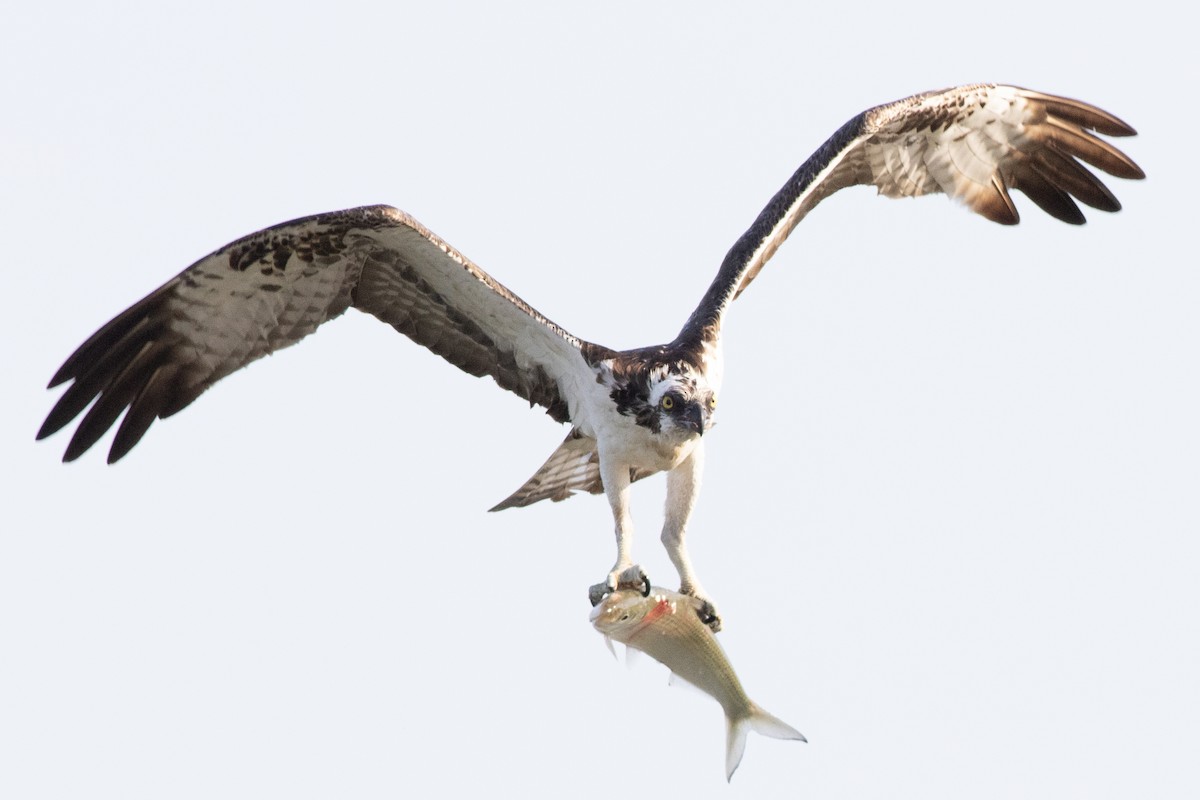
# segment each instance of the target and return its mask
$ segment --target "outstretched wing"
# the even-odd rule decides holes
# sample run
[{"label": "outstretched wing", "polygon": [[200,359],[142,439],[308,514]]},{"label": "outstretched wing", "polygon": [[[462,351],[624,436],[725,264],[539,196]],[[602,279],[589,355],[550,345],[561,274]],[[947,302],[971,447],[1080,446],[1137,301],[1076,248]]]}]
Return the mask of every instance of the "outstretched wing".
[{"label": "outstretched wing", "polygon": [[110,464],[125,455],[143,436],[153,420],[179,412],[219,379],[273,351],[295,343],[351,306],[370,313],[472,375],[491,375],[499,384],[564,422],[571,417],[570,386],[593,379],[580,348],[591,347],[551,322],[411,217],[388,206],[372,206],[328,213],[287,222],[247,236],[201,259],[101,328],[69,357],[52,379],[51,387],[73,380],[50,413],[38,434],[39,440],[59,430],[92,404],[71,438],[63,460],[72,461],[94,444],[127,409],[108,454]]},{"label": "outstretched wing", "polygon": [[1086,103],[1011,86],[980,84],[921,94],[862,112],[839,129],[793,175],[730,250],[707,293],[679,337],[712,339],[729,304],[746,288],[802,218],[823,199],[849,185],[873,185],[887,197],[913,197],[942,192],[989,219],[1002,224],[1016,224],[1020,218],[1009,193],[1013,188],[1022,192],[1053,217],[1075,225],[1085,222],[1084,216],[1072,197],[1100,211],[1118,211],[1121,205],[1105,185],[1076,159],[1122,178],[1143,179],[1143,171],[1121,151],[1088,131],[1115,136],[1134,135],[1134,129],[1109,113]]}]

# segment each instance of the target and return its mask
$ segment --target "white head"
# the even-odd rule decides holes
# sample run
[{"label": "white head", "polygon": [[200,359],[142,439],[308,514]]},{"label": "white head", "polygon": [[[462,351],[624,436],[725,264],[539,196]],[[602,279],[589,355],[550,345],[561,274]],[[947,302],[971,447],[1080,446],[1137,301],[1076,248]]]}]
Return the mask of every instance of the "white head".
[{"label": "white head", "polygon": [[651,371],[647,405],[654,413],[652,428],[657,427],[657,432],[687,436],[702,436],[711,426],[717,400],[716,392],[712,390],[703,376],[690,369],[671,368],[664,366]]}]

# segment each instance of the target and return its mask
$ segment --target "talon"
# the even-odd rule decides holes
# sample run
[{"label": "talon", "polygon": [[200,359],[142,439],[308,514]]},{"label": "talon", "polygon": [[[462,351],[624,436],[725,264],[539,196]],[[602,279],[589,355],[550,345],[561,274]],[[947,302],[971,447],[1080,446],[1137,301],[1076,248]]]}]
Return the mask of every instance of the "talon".
[{"label": "talon", "polygon": [[636,590],[644,597],[649,596],[651,589],[651,582],[644,570],[638,565],[632,565],[619,574],[617,581],[617,588],[631,588]]},{"label": "talon", "polygon": [[[640,592],[643,597],[648,597],[651,592],[651,583],[646,573],[639,567],[635,567],[636,571],[636,578],[629,583]],[[640,584],[640,589],[637,585]]]},{"label": "talon", "polygon": [[605,581],[591,586],[588,594],[590,603],[594,607],[600,604],[606,596],[622,589],[631,589],[636,591],[644,597],[648,597],[653,589],[649,578],[641,567],[637,565],[633,565],[618,573],[610,573]]},{"label": "talon", "polygon": [[593,607],[599,605],[607,594],[608,595],[615,589],[609,586],[606,581],[589,587],[588,597],[590,602]]},{"label": "talon", "polygon": [[710,628],[714,634],[722,631],[722,621],[711,601],[703,600],[697,611],[697,613],[702,622]]}]

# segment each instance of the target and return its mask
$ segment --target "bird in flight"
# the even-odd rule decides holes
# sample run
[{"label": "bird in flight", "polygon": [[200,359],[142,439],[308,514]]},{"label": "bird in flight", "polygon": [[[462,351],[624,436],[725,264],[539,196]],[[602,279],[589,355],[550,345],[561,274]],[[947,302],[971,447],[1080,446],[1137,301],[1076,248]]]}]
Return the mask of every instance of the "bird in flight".
[{"label": "bird in flight", "polygon": [[57,432],[86,410],[66,448],[64,461],[78,459],[124,414],[108,452],[109,464],[128,454],[155,420],[180,412],[218,380],[267,354],[299,341],[351,307],[374,316],[473,376],[490,375],[498,384],[571,427],[564,440],[530,479],[492,510],[563,500],[576,492],[605,493],[614,518],[618,557],[611,569],[589,592],[593,604],[620,586],[649,589],[649,580],[633,559],[629,495],[632,482],[666,471],[667,495],[661,539],[679,576],[681,592],[698,598],[705,620],[717,630],[721,619],[697,577],[686,548],[685,534],[701,482],[704,436],[713,423],[723,376],[722,331],[726,313],[803,217],[825,197],[848,186],[868,185],[889,198],[945,193],[995,223],[1016,224],[1020,218],[1009,192],[1019,190],[1051,216],[1076,225],[1085,219],[1074,199],[1102,211],[1117,211],[1121,204],[1081,161],[1120,178],[1139,179],[1145,175],[1129,157],[1091,131],[1117,137],[1136,133],[1127,123],[1087,103],[1006,85],[979,84],[925,93],[866,110],[844,124],[792,175],[726,255],[706,293],[672,342],[621,351],[579,339],[548,319],[409,215],[388,206],[369,206],[320,214],[275,225],[237,240],[204,257],[110,321],[83,343],[51,378],[51,388],[70,381],[37,434],[40,439]]}]

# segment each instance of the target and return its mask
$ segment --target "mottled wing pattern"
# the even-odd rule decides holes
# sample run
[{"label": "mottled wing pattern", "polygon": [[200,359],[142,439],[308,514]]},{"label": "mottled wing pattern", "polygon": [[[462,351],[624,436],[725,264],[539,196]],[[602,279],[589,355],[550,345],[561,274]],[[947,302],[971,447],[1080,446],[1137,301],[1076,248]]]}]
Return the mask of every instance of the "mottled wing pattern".
[{"label": "mottled wing pattern", "polygon": [[139,441],[154,420],[179,412],[219,379],[269,353],[292,344],[352,306],[371,313],[470,374],[492,376],[503,387],[544,408],[557,420],[567,421],[570,407],[558,386],[593,378],[579,351],[584,344],[553,324],[411,217],[387,206],[373,206],[313,216],[277,225],[234,242],[200,260],[105,325],[76,350],[53,377],[51,386],[73,381],[50,412],[37,437],[44,438],[62,428],[90,406],[70,440],[63,459],[74,460],[96,442],[125,411],[109,454],[110,463],[122,457]]},{"label": "mottled wing pattern", "polygon": [[596,440],[573,429],[563,442],[529,480],[507,498],[489,510],[498,511],[509,508],[526,506],[545,499],[561,501],[580,491],[598,494],[604,491],[599,468],[599,457]]},{"label": "mottled wing pattern", "polygon": [[1008,190],[1019,189],[1050,215],[1067,223],[1082,224],[1086,219],[1071,196],[1098,210],[1119,211],[1120,203],[1099,179],[1079,163],[1078,158],[1117,177],[1140,179],[1145,175],[1124,153],[1088,131],[1093,130],[1112,136],[1130,136],[1136,132],[1121,120],[1086,103],[1008,86],[974,86],[920,95],[869,111],[864,122],[864,135],[856,149],[854,163],[869,170],[869,181],[890,198],[944,192],[964,202],[968,207],[995,222],[1015,225],[1020,218]]},{"label": "mottled wing pattern", "polygon": [[1118,211],[1121,205],[1103,183],[1076,159],[1080,159],[1117,177],[1139,179],[1145,175],[1123,152],[1089,132],[1093,130],[1112,136],[1133,136],[1134,129],[1109,113],[1085,103],[1010,86],[974,85],[921,94],[868,110],[844,125],[791,179],[798,184],[779,200],[790,200],[758,240],[737,291],[743,291],[799,221],[826,196],[851,185],[873,185],[887,197],[914,197],[942,192],[965,203],[971,210],[1001,224],[1016,224],[1020,219],[1008,189],[1019,189],[1053,217],[1078,225],[1086,220],[1071,196],[1101,211]]},{"label": "mottled wing pattern", "polygon": [[980,84],[921,94],[864,111],[843,125],[790,178],[731,249],[706,297],[683,330],[710,339],[727,305],[748,286],[802,218],[823,199],[849,185],[872,185],[886,197],[911,197],[944,192],[986,218],[1007,225],[1020,221],[1009,190],[1020,190],[1051,216],[1079,225],[1085,218],[1073,198],[1102,211],[1117,211],[1121,205],[1104,184],[1080,160],[1120,178],[1143,179],[1143,171],[1121,151],[1089,131],[1115,136],[1134,135],[1134,129],[1109,113],[1086,103],[1011,86]]},{"label": "mottled wing pattern", "polygon": [[[547,499],[557,502],[566,499],[578,491],[599,494],[604,492],[599,465],[599,457],[596,440],[573,429],[562,443],[532,477],[510,496],[489,510],[498,511],[509,508],[526,506]],[[646,470],[631,469],[631,481],[637,481],[654,473]]]}]

